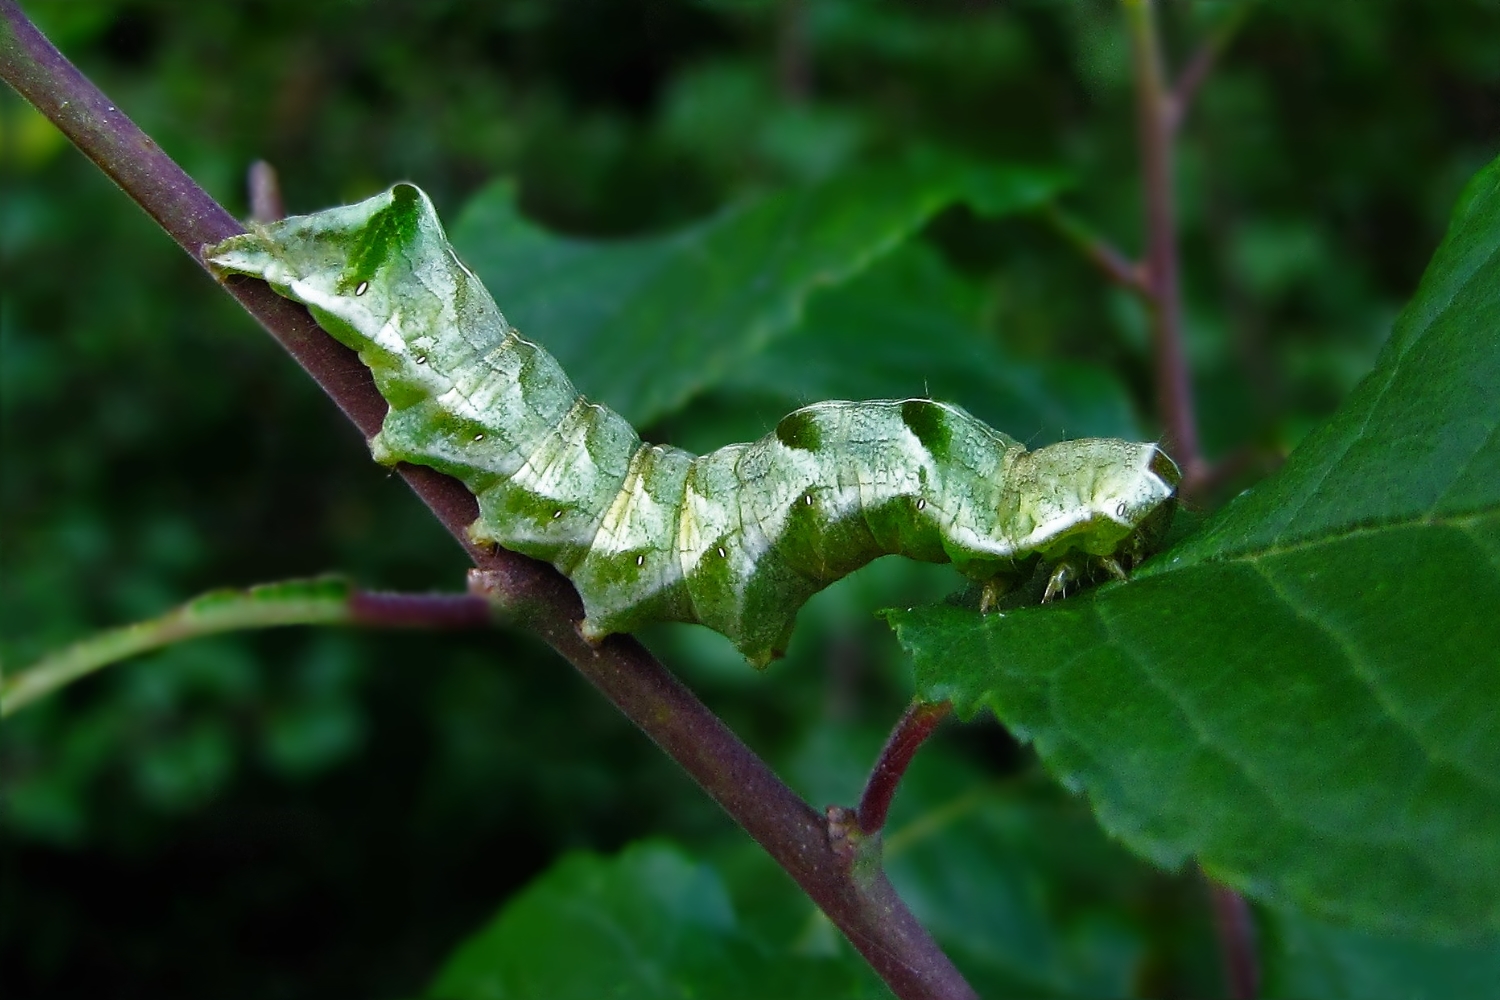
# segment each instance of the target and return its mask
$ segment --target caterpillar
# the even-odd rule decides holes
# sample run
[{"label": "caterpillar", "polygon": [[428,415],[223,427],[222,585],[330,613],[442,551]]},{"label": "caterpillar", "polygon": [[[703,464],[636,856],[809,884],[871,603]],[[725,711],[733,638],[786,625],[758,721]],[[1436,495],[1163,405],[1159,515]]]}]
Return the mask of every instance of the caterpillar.
[{"label": "caterpillar", "polygon": [[582,633],[592,641],[659,621],[698,622],[726,635],[754,665],[763,666],[786,650],[797,612],[811,595],[882,554],[949,563],[983,587],[986,603],[1029,572],[1038,557],[1055,564],[1044,599],[1051,599],[1079,572],[1102,568],[1117,576],[1157,545],[1172,511],[1179,470],[1156,444],[1081,438],[1031,450],[951,404],[925,399],[820,402],[787,414],[766,437],[696,456],[675,447],[644,443],[623,416],[578,394],[554,357],[512,329],[476,276],[458,259],[426,194],[405,182],[361,203],[263,225],[205,250],[216,273],[255,276],[309,309],[325,331],[358,352],[390,409],[370,447],[377,462],[426,465],[461,480],[479,501],[470,537],[550,562],[576,585],[585,607]]}]

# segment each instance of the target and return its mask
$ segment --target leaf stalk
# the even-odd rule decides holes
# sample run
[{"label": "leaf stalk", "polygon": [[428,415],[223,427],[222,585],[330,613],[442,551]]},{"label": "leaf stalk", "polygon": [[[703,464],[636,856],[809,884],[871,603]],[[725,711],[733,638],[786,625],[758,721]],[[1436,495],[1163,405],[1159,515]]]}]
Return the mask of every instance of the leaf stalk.
[{"label": "leaf stalk", "polygon": [[936,703],[914,699],[897,722],[880,753],[865,786],[857,811],[857,823],[860,833],[869,836],[879,833],[884,827],[895,792],[916,753],[953,709],[950,701]]}]

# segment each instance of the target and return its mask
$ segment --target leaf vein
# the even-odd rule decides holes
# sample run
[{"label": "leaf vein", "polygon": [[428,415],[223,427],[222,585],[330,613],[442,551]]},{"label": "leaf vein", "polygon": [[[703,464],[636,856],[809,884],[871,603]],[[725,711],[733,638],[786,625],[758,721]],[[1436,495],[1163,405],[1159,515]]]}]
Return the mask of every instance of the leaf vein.
[{"label": "leaf vein", "polygon": [[1485,775],[1470,763],[1447,755],[1439,748],[1429,744],[1419,725],[1402,710],[1399,700],[1386,689],[1379,676],[1364,668],[1365,660],[1363,652],[1354,640],[1341,632],[1325,619],[1311,615],[1257,562],[1251,561],[1247,564],[1265,583],[1279,601],[1283,603],[1296,618],[1307,623],[1333,641],[1343,652],[1350,674],[1364,686],[1399,729],[1421,750],[1430,767],[1455,770],[1474,781],[1478,786],[1500,791],[1500,778]]},{"label": "leaf vein", "polygon": [[1454,468],[1452,477],[1447,485],[1443,490],[1432,502],[1432,508],[1437,508],[1459,483],[1469,468],[1495,439],[1500,433],[1500,424],[1493,426],[1485,437],[1462,462]]},{"label": "leaf vein", "polygon": [[[1281,822],[1319,838],[1399,854],[1416,867],[1428,873],[1436,884],[1452,884],[1452,872],[1439,868],[1433,858],[1404,835],[1380,837],[1379,833],[1394,833],[1395,827],[1367,824],[1353,830],[1343,823],[1321,824],[1292,806],[1291,802],[1276,793],[1276,782],[1263,779],[1252,766],[1212,739],[1199,719],[1196,706],[1174,694],[1174,690],[1152,668],[1152,657],[1136,652],[1109,618],[1109,613],[1096,604],[1096,616],[1104,628],[1109,642],[1137,667],[1139,673],[1175,707],[1198,741],[1197,753],[1211,753],[1242,775],[1250,789],[1269,805],[1269,809]],[[1304,886],[1303,893],[1336,910],[1347,902],[1336,892]],[[1200,831],[1197,845],[1188,848],[1196,856],[1220,846],[1217,835]],[[1070,733],[1069,740],[1096,759],[1096,766],[1105,770],[1083,740]],[[1147,812],[1160,815],[1160,805],[1148,804]],[[1054,712],[1060,728],[1065,730],[1059,714]],[[1366,912],[1366,920],[1379,914]],[[1147,783],[1135,783],[1142,788]]]},{"label": "leaf vein", "polygon": [[1427,512],[1352,526],[1335,533],[1308,536],[1291,542],[1270,544],[1263,547],[1216,554],[1197,561],[1174,566],[1168,562],[1155,576],[1163,576],[1207,563],[1253,562],[1270,557],[1302,552],[1393,529],[1423,526],[1444,527],[1457,527],[1461,530],[1468,530],[1465,525],[1483,521],[1500,516],[1500,506],[1487,506],[1473,511],[1436,517]]}]

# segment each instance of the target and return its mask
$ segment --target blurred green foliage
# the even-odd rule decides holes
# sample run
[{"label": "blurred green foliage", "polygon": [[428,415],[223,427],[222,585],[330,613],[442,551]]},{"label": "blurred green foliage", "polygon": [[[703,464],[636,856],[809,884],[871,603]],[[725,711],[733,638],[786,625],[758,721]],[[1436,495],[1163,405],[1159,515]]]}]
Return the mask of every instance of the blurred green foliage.
[{"label": "blurred green foliage", "polygon": [[[827,955],[842,948],[690,782],[557,660],[523,637],[286,632],[184,645],[108,672],[6,722],[0,745],[5,790],[0,975],[17,995],[418,995],[455,945],[549,864],[572,849],[611,852],[642,836],[671,838],[671,866],[714,862],[750,944]],[[508,178],[530,223],[579,240],[644,236],[693,224],[725,206],[887,165],[919,149],[1070,175],[1065,207],[1129,250],[1141,245],[1128,44],[1113,0],[1011,3],[922,0],[554,0],[197,4],[147,0],[24,0],[23,7],[82,69],[232,212],[244,213],[244,167],[259,156],[276,164],[292,212],[353,200],[405,176],[423,185],[451,221],[493,180]],[[370,587],[456,588],[463,555],[288,359],[91,165],[8,91],[1,95],[5,179],[0,220],[0,661],[10,670],[89,631],[149,616],[209,588],[341,570]],[[1313,4],[1257,2],[1191,111],[1178,150],[1189,342],[1209,452],[1290,448],[1363,376],[1433,249],[1462,184],[1500,149],[1500,9],[1478,0]],[[1023,438],[1152,426],[1144,316],[1132,297],[1107,285],[1038,217],[1003,220],[955,204],[861,277],[810,296],[798,328],[654,414],[654,434],[697,448],[761,434],[789,405],[815,398],[907,391],[919,379]],[[933,749],[957,760],[904,786],[892,837],[947,823],[892,863],[904,892],[977,984],[1067,995],[1211,996],[1220,988],[1199,882],[1151,873],[1096,834],[1078,802],[1034,788],[1031,759],[995,729],[954,730]],[[705,631],[663,627],[646,639],[812,801],[851,801],[880,736],[910,692],[909,668],[873,609],[940,598],[955,585],[950,571],[886,561],[818,597],[803,614],[791,658],[761,677]],[[1267,915],[1273,993],[1354,997],[1381,942]],[[1164,5],[1164,35],[1177,65],[1239,5],[1205,0]],[[1082,839],[1066,858],[1015,867],[1062,828]]]},{"label": "blurred green foliage", "polygon": [[1459,200],[1453,222],[1370,375],[1276,473],[1241,493],[1191,536],[1138,569],[1128,584],[1108,584],[1052,607],[1022,607],[991,615],[934,606],[888,613],[914,659],[917,690],[928,702],[950,701],[961,718],[987,708],[1035,745],[1053,775],[1085,791],[1101,823],[1142,854],[1172,868],[1194,859],[1215,877],[1264,901],[1380,931],[1444,941],[1486,935],[1500,944],[1500,674],[1493,669],[1500,628],[1492,613],[1500,599],[1500,347],[1500,163],[1499,158],[1476,175]]}]

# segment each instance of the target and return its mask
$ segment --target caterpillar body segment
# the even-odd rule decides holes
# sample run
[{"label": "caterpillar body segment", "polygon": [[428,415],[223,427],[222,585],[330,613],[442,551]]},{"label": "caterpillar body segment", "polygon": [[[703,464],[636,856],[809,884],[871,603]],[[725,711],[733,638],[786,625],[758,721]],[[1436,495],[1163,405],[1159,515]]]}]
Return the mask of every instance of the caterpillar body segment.
[{"label": "caterpillar body segment", "polygon": [[927,399],[822,402],[796,410],[761,439],[700,455],[642,441],[624,417],[579,395],[553,356],[512,329],[481,283],[456,257],[425,194],[401,183],[366,202],[266,225],[210,249],[206,258],[219,272],[254,275],[308,308],[330,334],[358,352],[390,409],[370,448],[378,462],[419,464],[459,478],[476,496],[480,510],[470,536],[550,562],[574,582],[585,605],[584,635],[594,639],[661,621],[699,622],[728,636],[754,665],[762,666],[785,650],[798,610],[813,593],[886,553],[955,565],[964,575],[998,590],[1041,557],[1064,565],[1138,559],[1157,540],[1170,515],[1179,473],[1157,445],[1110,439],[1076,439],[1032,451],[956,406]]}]

